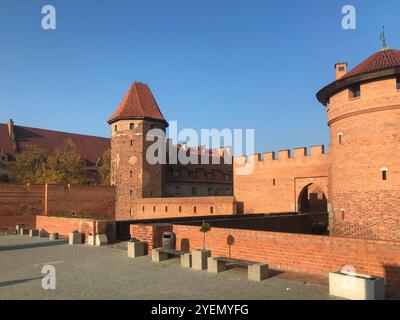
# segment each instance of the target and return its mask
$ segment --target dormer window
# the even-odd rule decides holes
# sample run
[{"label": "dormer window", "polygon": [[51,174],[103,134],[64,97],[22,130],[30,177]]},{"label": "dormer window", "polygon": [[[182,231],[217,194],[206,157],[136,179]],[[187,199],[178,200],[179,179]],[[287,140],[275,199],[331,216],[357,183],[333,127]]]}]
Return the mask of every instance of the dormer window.
[{"label": "dormer window", "polygon": [[350,99],[357,98],[361,96],[361,88],[359,84],[357,85],[352,86],[349,90],[349,97]]}]

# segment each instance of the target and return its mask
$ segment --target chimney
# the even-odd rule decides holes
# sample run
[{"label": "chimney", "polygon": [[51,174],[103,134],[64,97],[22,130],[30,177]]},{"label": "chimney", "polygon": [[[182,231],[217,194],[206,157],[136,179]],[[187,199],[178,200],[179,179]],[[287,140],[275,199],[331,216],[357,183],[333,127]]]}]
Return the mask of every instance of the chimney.
[{"label": "chimney", "polygon": [[335,64],[336,76],[336,80],[340,79],[341,78],[347,73],[347,69],[348,63],[346,62],[342,62]]},{"label": "chimney", "polygon": [[14,123],[12,119],[10,119],[8,123],[8,130],[10,139],[14,140]]}]

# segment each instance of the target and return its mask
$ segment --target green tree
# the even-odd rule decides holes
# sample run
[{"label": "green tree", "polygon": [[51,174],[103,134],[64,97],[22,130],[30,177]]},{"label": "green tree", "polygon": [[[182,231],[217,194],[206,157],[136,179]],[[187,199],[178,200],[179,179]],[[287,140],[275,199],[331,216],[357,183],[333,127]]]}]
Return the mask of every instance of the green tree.
[{"label": "green tree", "polygon": [[35,184],[44,183],[45,172],[47,171],[47,156],[44,150],[34,145],[25,148],[18,154],[16,158],[15,171],[15,175],[16,181],[22,184]]},{"label": "green tree", "polygon": [[205,250],[205,246],[206,234],[207,232],[211,231],[211,226],[208,222],[207,224],[203,219],[203,222],[201,226],[200,231],[201,232],[203,233],[203,250]]},{"label": "green tree", "polygon": [[111,167],[111,149],[108,149],[102,156],[98,169],[98,172],[100,177],[100,181],[102,185],[110,185],[111,183],[110,175]]},{"label": "green tree", "polygon": [[80,155],[76,152],[76,148],[72,140],[67,140],[64,144],[55,151],[55,155],[48,158],[48,169],[45,174],[45,179],[47,183],[58,184],[65,184],[63,185],[72,184],[78,185],[82,184],[86,184],[88,181],[87,173],[85,164]]}]

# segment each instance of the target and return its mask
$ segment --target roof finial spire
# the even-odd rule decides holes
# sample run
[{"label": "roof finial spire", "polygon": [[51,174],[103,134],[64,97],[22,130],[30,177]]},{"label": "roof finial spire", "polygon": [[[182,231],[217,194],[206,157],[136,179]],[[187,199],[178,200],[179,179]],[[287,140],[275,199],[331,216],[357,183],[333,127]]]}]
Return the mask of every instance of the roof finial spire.
[{"label": "roof finial spire", "polygon": [[384,50],[388,49],[385,35],[385,28],[383,25],[382,30],[382,32],[380,36],[380,38],[382,42],[382,50]]}]

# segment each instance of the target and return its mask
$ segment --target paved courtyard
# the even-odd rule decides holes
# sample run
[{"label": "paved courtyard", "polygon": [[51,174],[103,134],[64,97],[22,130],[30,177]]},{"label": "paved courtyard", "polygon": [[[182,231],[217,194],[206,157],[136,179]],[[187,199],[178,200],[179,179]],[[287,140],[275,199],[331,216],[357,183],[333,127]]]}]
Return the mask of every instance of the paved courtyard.
[{"label": "paved courtyard", "polygon": [[[292,274],[279,274],[261,283],[249,282],[245,270],[232,269],[217,275],[181,268],[177,258],[159,264],[151,262],[150,257],[132,259],[127,257],[127,253],[119,247],[93,247],[86,245],[70,246],[63,240],[52,242],[46,239],[32,238],[25,236],[0,236],[0,299],[138,299],[183,300],[198,299],[205,300],[228,299],[309,299],[313,300],[324,299],[331,299],[323,279],[307,281],[307,276]],[[44,265],[53,265],[56,269],[56,290],[44,290],[41,284],[43,276],[40,271]]]}]

